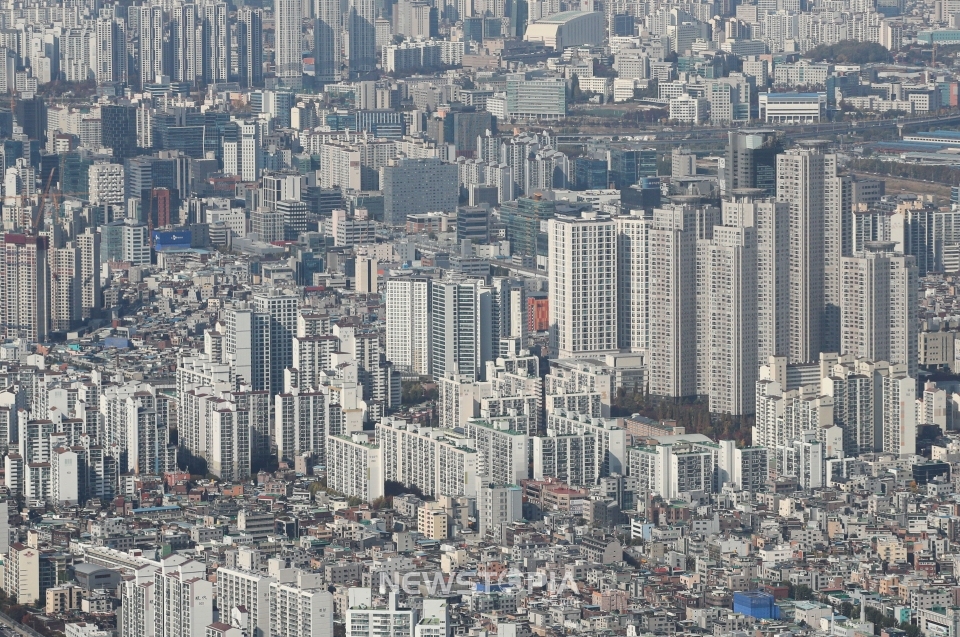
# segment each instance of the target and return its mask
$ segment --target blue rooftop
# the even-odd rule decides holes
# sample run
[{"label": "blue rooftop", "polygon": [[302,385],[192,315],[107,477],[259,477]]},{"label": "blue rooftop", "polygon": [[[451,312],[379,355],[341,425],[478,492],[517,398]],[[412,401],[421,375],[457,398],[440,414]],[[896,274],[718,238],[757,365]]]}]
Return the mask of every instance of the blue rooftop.
[{"label": "blue rooftop", "polygon": [[911,137],[936,137],[951,138],[960,140],[960,131],[942,130],[936,130],[936,131],[916,133],[910,134]]}]

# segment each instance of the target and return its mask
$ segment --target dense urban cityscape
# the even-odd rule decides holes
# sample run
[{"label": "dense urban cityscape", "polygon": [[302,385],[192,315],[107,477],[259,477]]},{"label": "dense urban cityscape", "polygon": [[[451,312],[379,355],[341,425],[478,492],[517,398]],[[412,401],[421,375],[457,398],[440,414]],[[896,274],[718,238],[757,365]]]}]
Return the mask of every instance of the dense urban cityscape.
[{"label": "dense urban cityscape", "polygon": [[0,637],[960,637],[960,0],[136,0],[28,0],[0,5],[0,462]]}]

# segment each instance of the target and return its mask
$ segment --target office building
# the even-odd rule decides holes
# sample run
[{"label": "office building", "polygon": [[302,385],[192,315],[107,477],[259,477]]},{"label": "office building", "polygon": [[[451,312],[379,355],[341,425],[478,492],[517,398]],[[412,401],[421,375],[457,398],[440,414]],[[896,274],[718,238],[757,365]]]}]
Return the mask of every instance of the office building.
[{"label": "office building", "polygon": [[[137,154],[137,106],[126,104],[106,104],[100,107],[101,133],[101,142],[104,147],[112,149],[114,158],[122,160]],[[155,17],[159,7],[151,7],[150,14]]]},{"label": "office building", "polygon": [[783,152],[783,146],[774,130],[754,130],[750,131],[729,131],[723,175],[722,187],[725,193],[742,188],[757,188],[763,191],[762,196],[772,197],[777,195],[777,155]]},{"label": "office building", "polygon": [[548,244],[548,273],[551,297],[549,307],[552,346],[560,358],[588,357],[618,351],[617,307],[617,224],[609,218],[590,212],[578,217],[558,216],[547,222]]},{"label": "office building", "polygon": [[458,169],[455,164],[445,164],[436,158],[416,159],[400,157],[380,168],[380,188],[383,192],[384,200],[384,223],[392,225],[401,225],[405,223],[407,215],[431,212],[455,212],[459,200]]}]

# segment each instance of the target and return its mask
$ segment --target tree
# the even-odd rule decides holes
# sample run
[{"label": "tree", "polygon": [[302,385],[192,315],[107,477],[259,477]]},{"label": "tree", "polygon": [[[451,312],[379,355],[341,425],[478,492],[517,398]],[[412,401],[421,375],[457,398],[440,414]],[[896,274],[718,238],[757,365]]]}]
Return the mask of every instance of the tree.
[{"label": "tree", "polygon": [[845,64],[863,64],[877,62],[892,62],[892,57],[888,49],[879,44],[852,40],[845,40],[832,45],[819,45],[802,56],[811,60]]},{"label": "tree", "polygon": [[578,103],[583,100],[583,93],[580,87],[579,78],[577,74],[574,74],[572,78],[570,87],[571,103]]}]

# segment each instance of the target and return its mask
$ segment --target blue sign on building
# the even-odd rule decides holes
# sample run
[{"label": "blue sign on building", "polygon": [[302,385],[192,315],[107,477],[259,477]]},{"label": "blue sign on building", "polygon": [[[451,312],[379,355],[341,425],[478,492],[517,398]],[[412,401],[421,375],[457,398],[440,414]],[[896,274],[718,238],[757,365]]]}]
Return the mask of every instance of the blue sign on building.
[{"label": "blue sign on building", "polygon": [[160,251],[175,249],[190,249],[192,241],[192,233],[188,230],[176,230],[174,231],[155,231],[153,234],[153,242],[155,250]]}]

